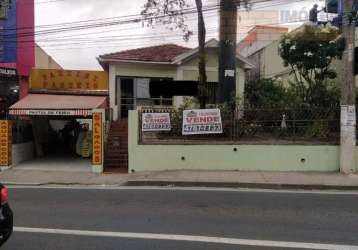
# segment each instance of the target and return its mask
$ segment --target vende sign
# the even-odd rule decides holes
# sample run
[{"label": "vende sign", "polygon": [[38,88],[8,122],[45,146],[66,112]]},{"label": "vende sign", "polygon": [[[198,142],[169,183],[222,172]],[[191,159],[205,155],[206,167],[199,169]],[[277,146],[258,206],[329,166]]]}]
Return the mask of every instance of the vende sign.
[{"label": "vende sign", "polygon": [[146,132],[155,131],[169,131],[171,130],[171,126],[170,117],[169,113],[143,113],[142,116],[142,131]]},{"label": "vende sign", "polygon": [[219,109],[203,109],[199,110],[183,110],[183,126],[182,135],[208,134],[219,134],[223,133],[221,114]]}]

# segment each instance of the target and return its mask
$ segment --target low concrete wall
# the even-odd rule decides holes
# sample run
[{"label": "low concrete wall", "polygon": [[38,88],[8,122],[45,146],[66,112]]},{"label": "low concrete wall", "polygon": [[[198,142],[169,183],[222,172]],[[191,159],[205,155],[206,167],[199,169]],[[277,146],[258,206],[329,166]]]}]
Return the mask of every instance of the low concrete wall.
[{"label": "low concrete wall", "polygon": [[33,142],[27,142],[29,143],[13,144],[12,147],[12,164],[13,166],[17,165],[22,162],[33,159],[34,157],[34,146]]},{"label": "low concrete wall", "polygon": [[307,171],[330,172],[339,171],[339,146],[323,145],[312,146],[300,145],[199,145],[138,145],[138,111],[131,111],[129,115],[129,171],[148,171],[171,170],[230,170],[253,171]]}]

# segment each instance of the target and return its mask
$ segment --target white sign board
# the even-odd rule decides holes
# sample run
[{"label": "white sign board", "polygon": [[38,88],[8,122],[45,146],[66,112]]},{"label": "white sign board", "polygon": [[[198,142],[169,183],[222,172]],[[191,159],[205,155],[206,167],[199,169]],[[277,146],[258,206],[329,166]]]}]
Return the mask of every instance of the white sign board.
[{"label": "white sign board", "polygon": [[157,131],[170,131],[171,129],[171,124],[170,117],[169,113],[143,113],[142,116],[142,131],[144,132]]},{"label": "white sign board", "polygon": [[16,69],[10,69],[4,68],[0,68],[0,75],[11,76],[16,76],[17,74],[17,73]]},{"label": "white sign board", "polygon": [[221,114],[219,109],[203,109],[199,110],[183,110],[183,122],[182,135],[208,134],[219,134],[223,133]]},{"label": "white sign board", "polygon": [[354,105],[342,105],[341,108],[341,124],[344,126],[355,126],[356,124],[356,110]]},{"label": "white sign board", "polygon": [[235,70],[225,70],[225,77],[235,77]]}]

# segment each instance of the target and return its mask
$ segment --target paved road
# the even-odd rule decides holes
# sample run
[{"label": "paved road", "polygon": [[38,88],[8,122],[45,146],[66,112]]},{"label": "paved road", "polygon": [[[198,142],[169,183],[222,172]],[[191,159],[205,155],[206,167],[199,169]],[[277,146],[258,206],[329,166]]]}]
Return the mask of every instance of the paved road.
[{"label": "paved road", "polygon": [[[357,246],[346,249],[358,249],[357,229],[358,225],[358,194],[294,193],[264,192],[258,191],[242,192],[202,190],[175,190],[147,189],[137,190],[51,189],[10,189],[11,204],[15,214],[16,231],[11,239],[2,249],[7,250],[40,250],[44,249],[57,250],[94,249],[98,250],[137,249],[203,249],[249,249],[310,249],[320,249],[320,248],[309,248],[309,243],[316,243],[323,249],[340,249],[339,245],[352,245]],[[226,243],[231,242],[232,244],[218,244],[213,237],[222,237]],[[273,244],[287,242],[287,247],[280,248]],[[242,243],[242,239],[248,239],[251,246]],[[180,241],[171,239],[180,234]],[[48,229],[57,229],[50,234]],[[102,234],[111,232],[110,237]],[[131,235],[123,235],[125,231]],[[270,241],[268,245],[263,241]],[[194,240],[200,238],[199,242]]]}]

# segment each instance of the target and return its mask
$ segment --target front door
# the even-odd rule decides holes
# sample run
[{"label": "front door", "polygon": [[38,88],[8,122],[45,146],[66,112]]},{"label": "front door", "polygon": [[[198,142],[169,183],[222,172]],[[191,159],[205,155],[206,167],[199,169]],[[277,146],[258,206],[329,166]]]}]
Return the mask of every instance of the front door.
[{"label": "front door", "polygon": [[116,96],[120,96],[120,102],[119,113],[120,111],[119,117],[123,119],[124,118],[128,118],[128,112],[129,110],[133,110],[135,107],[135,102],[134,83],[134,79],[132,78],[121,78],[120,81],[120,93],[116,93],[119,94]]}]

